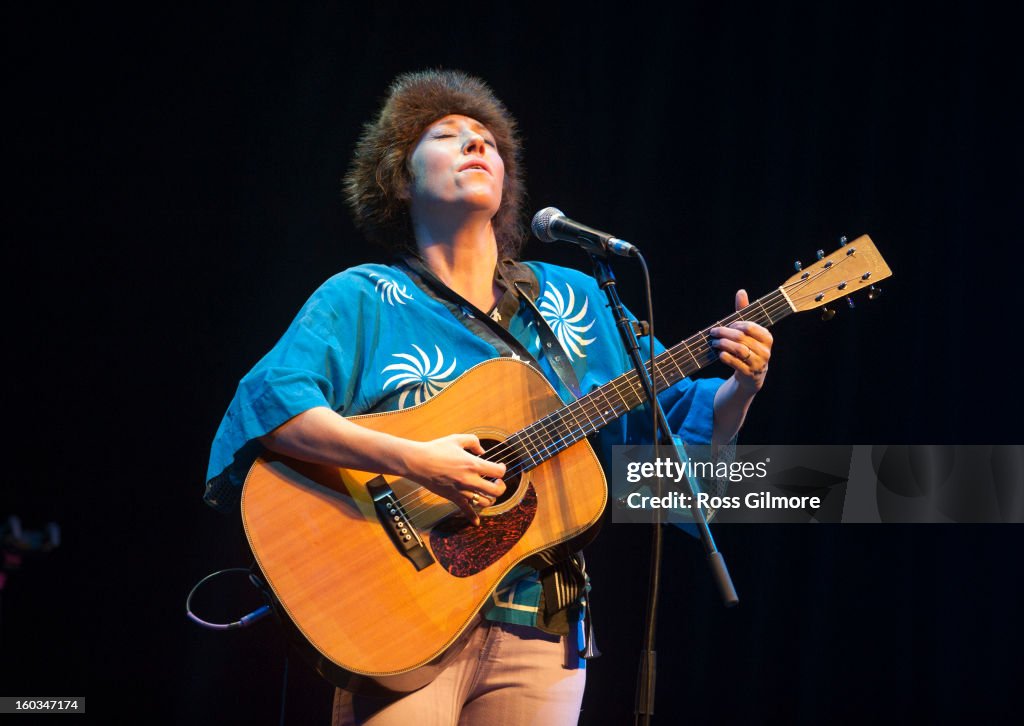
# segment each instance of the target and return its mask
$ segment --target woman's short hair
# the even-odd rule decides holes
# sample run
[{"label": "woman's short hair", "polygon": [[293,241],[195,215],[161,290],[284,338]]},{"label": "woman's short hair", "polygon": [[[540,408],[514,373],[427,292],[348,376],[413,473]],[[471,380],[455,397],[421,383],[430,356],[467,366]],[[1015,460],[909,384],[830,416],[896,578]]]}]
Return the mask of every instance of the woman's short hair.
[{"label": "woman's short hair", "polygon": [[520,215],[524,199],[520,154],[521,150],[515,119],[484,81],[460,71],[448,70],[428,70],[399,75],[391,84],[388,95],[377,117],[365,126],[344,181],[344,196],[353,213],[355,223],[371,241],[378,243],[395,253],[415,251],[416,247],[405,193],[411,181],[407,161],[426,128],[436,120],[451,114],[466,115],[484,124],[494,137],[505,168],[501,203],[493,222],[500,258],[517,257],[526,236]]}]

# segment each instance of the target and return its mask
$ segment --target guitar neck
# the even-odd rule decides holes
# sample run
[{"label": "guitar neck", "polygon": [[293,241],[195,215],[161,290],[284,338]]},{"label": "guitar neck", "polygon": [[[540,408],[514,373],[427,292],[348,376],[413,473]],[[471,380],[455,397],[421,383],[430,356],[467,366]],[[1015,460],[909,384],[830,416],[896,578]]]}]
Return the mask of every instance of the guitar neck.
[{"label": "guitar neck", "polygon": [[[506,447],[512,446],[523,463],[523,468],[532,468],[549,459],[645,402],[646,396],[637,371],[631,370],[514,434],[505,441]],[[662,391],[718,359],[718,352],[711,348],[709,329],[728,325],[739,320],[748,320],[768,328],[794,311],[783,291],[779,288],[739,311],[707,327],[655,357],[656,391]],[[646,363],[647,373],[651,376],[651,363]]]}]

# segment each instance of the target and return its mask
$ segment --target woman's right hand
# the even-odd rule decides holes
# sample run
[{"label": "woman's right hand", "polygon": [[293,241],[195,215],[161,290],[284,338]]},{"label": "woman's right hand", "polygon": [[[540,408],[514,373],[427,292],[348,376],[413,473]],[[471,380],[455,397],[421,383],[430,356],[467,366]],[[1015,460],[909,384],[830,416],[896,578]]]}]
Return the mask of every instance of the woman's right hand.
[{"label": "woman's right hand", "polygon": [[[484,451],[477,437],[471,434],[455,434],[425,442],[414,441],[366,428],[346,419],[327,407],[315,407],[297,415],[260,439],[265,447],[280,454],[315,463],[402,476],[455,503],[471,522],[480,523],[476,507],[490,506],[506,489],[500,478],[505,472],[505,465],[480,458]],[[483,477],[495,478],[493,483]],[[478,504],[473,505],[474,494]]]},{"label": "woman's right hand", "polygon": [[[500,477],[505,474],[506,464],[487,461],[479,456],[485,452],[478,438],[471,434],[454,434],[426,442],[409,441],[402,457],[404,471],[402,475],[438,495],[454,502],[471,522],[479,524],[477,508],[489,506],[505,491],[505,486]],[[483,478],[492,477],[494,481]]]}]

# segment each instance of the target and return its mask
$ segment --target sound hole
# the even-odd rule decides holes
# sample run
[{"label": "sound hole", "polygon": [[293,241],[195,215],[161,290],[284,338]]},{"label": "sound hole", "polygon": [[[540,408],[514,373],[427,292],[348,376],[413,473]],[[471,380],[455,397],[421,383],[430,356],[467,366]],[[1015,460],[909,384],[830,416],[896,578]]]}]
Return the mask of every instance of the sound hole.
[{"label": "sound hole", "polygon": [[506,487],[505,491],[495,502],[493,506],[499,505],[513,498],[517,493],[521,484],[521,472],[523,468],[522,458],[515,452],[510,444],[493,439],[481,438],[481,444],[485,450],[484,458],[493,461],[498,461],[506,463],[506,475],[503,479]]}]

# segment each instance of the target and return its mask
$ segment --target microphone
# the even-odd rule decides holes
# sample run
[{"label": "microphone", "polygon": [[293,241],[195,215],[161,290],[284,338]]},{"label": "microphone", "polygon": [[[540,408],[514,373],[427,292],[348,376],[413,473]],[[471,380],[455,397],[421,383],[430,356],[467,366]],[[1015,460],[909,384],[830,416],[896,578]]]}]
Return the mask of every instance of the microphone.
[{"label": "microphone", "polygon": [[554,207],[548,207],[537,212],[533,218],[531,226],[533,234],[542,242],[553,242],[558,240],[577,244],[588,252],[606,258],[609,253],[627,257],[635,257],[640,253],[635,246],[610,234],[589,227],[566,217],[562,211]]}]

